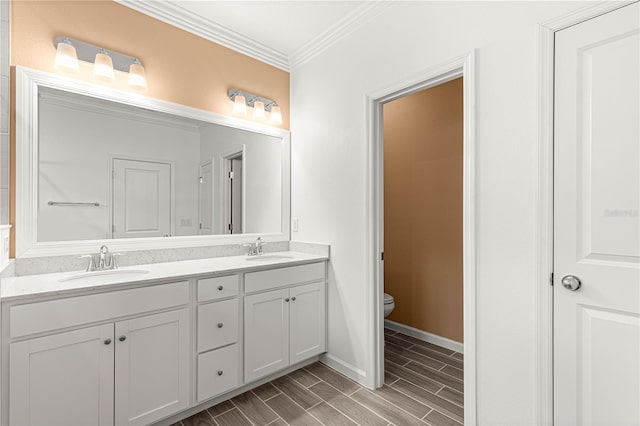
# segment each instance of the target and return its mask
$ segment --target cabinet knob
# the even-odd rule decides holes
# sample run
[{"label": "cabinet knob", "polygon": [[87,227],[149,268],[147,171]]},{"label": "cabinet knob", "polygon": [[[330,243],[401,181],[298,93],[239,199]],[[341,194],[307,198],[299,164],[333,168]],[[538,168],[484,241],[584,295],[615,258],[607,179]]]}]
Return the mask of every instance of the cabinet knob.
[{"label": "cabinet knob", "polygon": [[104,344],[107,345],[109,345],[110,344],[112,340],[110,338],[106,338],[108,339],[104,340]]},{"label": "cabinet knob", "polygon": [[222,291],[224,287],[221,285],[219,287],[218,285],[218,290],[221,291]]},{"label": "cabinet knob", "polygon": [[119,341],[123,342],[124,341],[126,340],[126,336],[124,335],[123,335],[119,337]]},{"label": "cabinet knob", "polygon": [[218,370],[220,371],[217,371],[218,376],[222,376],[223,375],[223,371],[222,370]]},{"label": "cabinet knob", "polygon": [[284,299],[285,302],[289,302],[290,299],[288,297]]},{"label": "cabinet knob", "polygon": [[295,301],[296,299],[295,295],[294,297],[291,298],[292,301]]},{"label": "cabinet knob", "polygon": [[223,327],[223,323],[218,323],[217,326],[218,328],[222,328]]}]

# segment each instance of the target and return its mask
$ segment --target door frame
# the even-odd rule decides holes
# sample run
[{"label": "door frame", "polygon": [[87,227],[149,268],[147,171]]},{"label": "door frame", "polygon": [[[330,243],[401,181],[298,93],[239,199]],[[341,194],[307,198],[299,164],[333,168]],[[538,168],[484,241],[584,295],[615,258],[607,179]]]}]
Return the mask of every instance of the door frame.
[{"label": "door frame", "polygon": [[229,233],[228,225],[230,224],[232,218],[230,214],[232,207],[231,203],[232,189],[228,178],[228,174],[231,170],[231,161],[238,157],[242,157],[242,220],[243,234],[246,224],[246,216],[245,212],[246,206],[245,200],[246,196],[246,146],[244,143],[241,149],[235,149],[222,156],[222,168],[223,198],[222,202],[223,214],[221,215],[223,219],[223,224],[222,228],[225,234],[233,234],[233,232]]},{"label": "door frame", "polygon": [[175,236],[175,223],[176,219],[175,206],[175,162],[173,161],[134,156],[122,155],[110,153],[108,156],[108,199],[110,204],[107,216],[108,223],[107,230],[109,239],[113,239],[113,227],[114,193],[113,179],[114,167],[114,160],[119,159],[121,160],[132,161],[166,164],[170,165],[170,213],[171,217],[170,224],[170,228],[171,236]]},{"label": "door frame", "polygon": [[556,32],[631,4],[636,1],[600,2],[568,13],[546,22],[537,24],[536,33],[537,54],[536,61],[536,111],[538,151],[538,180],[536,219],[536,258],[534,263],[535,273],[535,367],[535,425],[554,425],[553,399],[553,287],[551,279],[553,270],[553,177],[554,101],[554,82],[555,78],[554,65],[555,54],[554,41]]},{"label": "door frame", "polygon": [[201,234],[202,228],[201,229],[202,219],[202,189],[201,184],[203,166],[204,167],[210,164],[211,168],[211,230],[211,234],[214,234],[215,230],[214,217],[214,190],[215,176],[214,157],[199,164],[199,175],[198,198],[198,235],[203,235]]},{"label": "door frame", "polygon": [[465,400],[464,411],[465,425],[475,425],[477,417],[476,400],[476,256],[475,230],[476,226],[475,188],[476,184],[475,125],[475,50],[425,70],[416,75],[394,83],[383,89],[368,93],[366,98],[368,135],[367,152],[367,258],[367,282],[371,283],[367,291],[367,335],[368,359],[366,375],[366,385],[373,388],[381,387],[384,382],[384,329],[383,298],[383,263],[380,259],[383,246],[383,188],[383,104],[463,76],[463,115],[463,268],[464,340],[465,367],[464,372],[464,390]]}]

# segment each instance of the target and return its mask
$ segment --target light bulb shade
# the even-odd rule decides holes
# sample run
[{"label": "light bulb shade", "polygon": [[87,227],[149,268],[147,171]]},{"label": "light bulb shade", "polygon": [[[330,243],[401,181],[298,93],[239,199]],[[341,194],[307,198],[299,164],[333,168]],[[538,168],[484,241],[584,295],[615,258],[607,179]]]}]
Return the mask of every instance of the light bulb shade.
[{"label": "light bulb shade", "polygon": [[107,54],[105,52],[96,54],[93,71],[95,77],[100,80],[107,81],[113,81],[115,77],[114,75],[113,64],[111,57]]},{"label": "light bulb shade", "polygon": [[233,109],[233,113],[245,115],[246,113],[246,100],[244,96],[242,95],[236,95],[234,101]]},{"label": "light bulb shade", "polygon": [[128,83],[131,88],[138,90],[147,90],[147,83],[145,70],[143,66],[139,63],[133,63],[130,67],[129,72]]},{"label": "light bulb shade", "polygon": [[282,122],[282,118],[281,111],[279,106],[271,106],[270,122],[276,124],[281,124]]},{"label": "light bulb shade", "polygon": [[55,66],[60,69],[64,71],[71,72],[77,72],[79,69],[77,55],[75,47],[68,42],[60,41],[57,46],[56,54],[55,59]]},{"label": "light bulb shade", "polygon": [[254,102],[253,111],[253,118],[262,119],[264,119],[266,115],[265,112],[264,106],[264,102],[260,101],[256,101]]}]

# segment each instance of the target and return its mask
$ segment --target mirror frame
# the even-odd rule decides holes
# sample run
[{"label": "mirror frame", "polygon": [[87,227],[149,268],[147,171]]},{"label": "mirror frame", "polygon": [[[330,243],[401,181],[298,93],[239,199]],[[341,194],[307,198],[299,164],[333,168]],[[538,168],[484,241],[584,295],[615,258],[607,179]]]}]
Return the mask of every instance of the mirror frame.
[{"label": "mirror frame", "polygon": [[[152,98],[139,94],[111,88],[59,75],[16,66],[15,71],[16,82],[15,99],[16,126],[15,130],[16,150],[16,243],[15,258],[85,254],[95,252],[105,241],[113,251],[128,251],[239,244],[253,242],[259,235],[266,241],[290,241],[291,193],[291,152],[289,131],[178,104]],[[166,238],[144,238],[37,242],[38,189],[38,95],[41,87],[55,89],[187,118],[280,138],[282,142],[282,221],[280,233],[266,233],[178,236]]]}]

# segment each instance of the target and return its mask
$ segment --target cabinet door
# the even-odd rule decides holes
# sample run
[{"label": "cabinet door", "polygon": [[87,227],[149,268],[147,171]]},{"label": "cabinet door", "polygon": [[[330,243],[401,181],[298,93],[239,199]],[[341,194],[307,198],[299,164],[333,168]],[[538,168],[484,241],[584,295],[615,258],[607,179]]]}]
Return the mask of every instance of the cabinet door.
[{"label": "cabinet door", "polygon": [[116,345],[115,358],[115,424],[120,425],[142,425],[151,423],[188,407],[190,375],[189,370],[190,334],[188,308],[175,311],[152,315],[115,323],[115,341]]},{"label": "cabinet door", "polygon": [[318,354],[325,352],[326,330],[325,287],[325,283],[315,283],[296,287],[290,288],[290,363],[293,364]]},{"label": "cabinet door", "polygon": [[289,302],[285,301],[289,299],[289,289],[282,289],[245,297],[244,321],[245,329],[245,382],[250,382],[281,369],[286,368],[289,364]]},{"label": "cabinet door", "polygon": [[11,425],[113,425],[113,403],[114,381],[113,369],[114,355],[114,324],[108,324],[10,344],[10,403],[9,412]]}]

